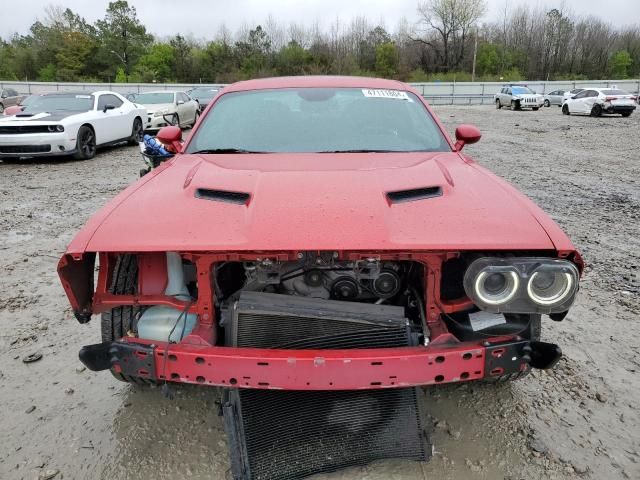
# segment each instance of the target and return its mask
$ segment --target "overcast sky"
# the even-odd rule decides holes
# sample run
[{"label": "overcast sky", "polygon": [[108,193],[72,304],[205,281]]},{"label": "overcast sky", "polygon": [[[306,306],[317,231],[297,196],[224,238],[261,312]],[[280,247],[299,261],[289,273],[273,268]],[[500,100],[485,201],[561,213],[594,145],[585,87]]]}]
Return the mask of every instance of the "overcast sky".
[{"label": "overcast sky", "polygon": [[[256,25],[262,22],[271,14],[281,23],[288,24],[293,21],[309,24],[319,21],[321,26],[327,26],[337,17],[345,21],[356,16],[365,16],[373,23],[383,22],[387,30],[393,30],[399,19],[405,17],[412,22],[416,20],[416,8],[418,0],[202,0],[129,0],[129,4],[136,7],[140,19],[154,35],[170,36],[176,33],[190,34],[197,38],[212,38],[222,22],[233,31],[245,24]],[[42,9],[50,4],[68,7],[91,22],[103,17],[109,0],[24,0],[18,2],[3,0],[0,27],[0,36],[6,38],[16,31],[26,33],[31,24],[42,15]],[[626,25],[640,21],[640,0],[508,0],[509,8],[521,3],[544,6],[550,8],[557,7],[562,3],[575,14],[598,16],[611,23]],[[500,16],[506,0],[486,0],[490,8],[484,20],[493,20]]]}]

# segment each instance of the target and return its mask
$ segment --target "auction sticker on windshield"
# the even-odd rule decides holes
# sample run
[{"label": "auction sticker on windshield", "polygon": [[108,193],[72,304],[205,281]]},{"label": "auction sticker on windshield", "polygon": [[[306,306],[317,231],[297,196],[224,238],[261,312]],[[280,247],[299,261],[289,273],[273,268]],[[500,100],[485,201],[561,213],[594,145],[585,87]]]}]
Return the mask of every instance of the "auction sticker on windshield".
[{"label": "auction sticker on windshield", "polygon": [[387,98],[403,100],[410,100],[410,99],[406,91],[391,90],[377,89],[362,89],[363,94],[365,97],[380,98]]}]

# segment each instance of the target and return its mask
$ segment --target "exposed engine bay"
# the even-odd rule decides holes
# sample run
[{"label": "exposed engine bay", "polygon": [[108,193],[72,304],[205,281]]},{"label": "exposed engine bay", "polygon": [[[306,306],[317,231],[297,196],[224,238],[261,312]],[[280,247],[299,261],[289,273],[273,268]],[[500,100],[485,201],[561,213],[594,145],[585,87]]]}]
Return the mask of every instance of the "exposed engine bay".
[{"label": "exposed engine bay", "polygon": [[223,305],[236,300],[243,291],[271,293],[318,299],[400,306],[405,307],[406,316],[416,325],[424,326],[424,267],[417,262],[405,261],[381,261],[375,258],[355,261],[340,261],[331,253],[317,255],[300,253],[298,261],[288,262],[280,262],[269,259],[252,262],[225,262],[215,266],[215,280],[216,296]]}]

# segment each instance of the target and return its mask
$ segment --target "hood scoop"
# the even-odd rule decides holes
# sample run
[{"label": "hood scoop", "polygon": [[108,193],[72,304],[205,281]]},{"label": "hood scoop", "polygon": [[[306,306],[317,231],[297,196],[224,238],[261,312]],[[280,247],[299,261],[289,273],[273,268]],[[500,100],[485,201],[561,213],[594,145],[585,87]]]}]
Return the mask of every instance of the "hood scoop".
[{"label": "hood scoop", "polygon": [[426,199],[442,196],[442,188],[439,186],[433,186],[429,187],[425,187],[387,192],[386,197],[390,204],[409,202]]},{"label": "hood scoop", "polygon": [[248,204],[251,197],[249,193],[241,192],[218,190],[212,189],[198,188],[195,192],[195,197],[197,198],[214,201],[244,205]]}]

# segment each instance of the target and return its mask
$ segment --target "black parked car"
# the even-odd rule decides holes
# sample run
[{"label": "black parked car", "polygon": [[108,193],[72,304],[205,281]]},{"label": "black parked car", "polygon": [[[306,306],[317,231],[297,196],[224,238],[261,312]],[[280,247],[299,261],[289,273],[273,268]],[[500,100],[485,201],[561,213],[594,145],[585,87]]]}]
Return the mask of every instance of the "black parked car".
[{"label": "black parked car", "polygon": [[200,111],[203,111],[211,100],[215,97],[219,90],[219,88],[213,87],[197,87],[189,92],[189,96],[199,102],[200,107]]}]

